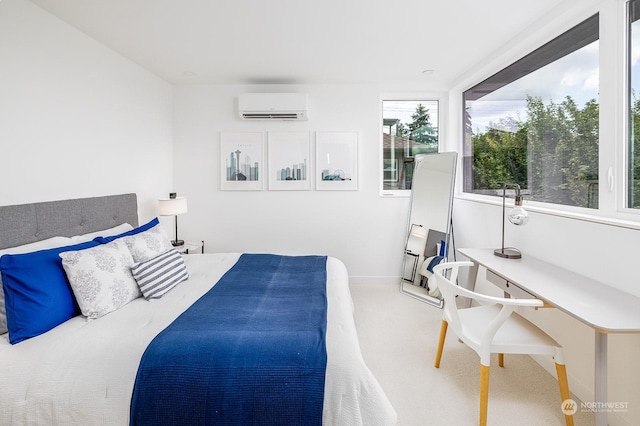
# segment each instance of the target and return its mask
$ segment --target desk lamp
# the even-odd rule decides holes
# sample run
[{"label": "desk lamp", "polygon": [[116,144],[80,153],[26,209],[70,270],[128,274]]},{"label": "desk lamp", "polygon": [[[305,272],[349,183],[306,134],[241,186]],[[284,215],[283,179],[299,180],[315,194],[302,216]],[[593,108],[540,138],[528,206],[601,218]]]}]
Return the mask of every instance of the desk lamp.
[{"label": "desk lamp", "polygon": [[182,214],[187,212],[187,201],[185,197],[177,197],[177,193],[170,193],[168,199],[159,199],[159,215],[164,216],[175,216],[175,240],[171,241],[173,246],[179,246],[184,244],[184,241],[178,239],[178,234],[177,215]]},{"label": "desk lamp", "polygon": [[507,186],[515,188],[516,191],[514,207],[509,213],[507,217],[512,224],[519,226],[526,225],[529,219],[528,214],[522,206],[522,197],[519,184],[514,183],[505,183],[503,186],[502,220],[502,245],[500,249],[495,249],[494,254],[500,257],[510,259],[518,259],[522,257],[521,253],[518,249],[511,247],[505,248],[504,240],[505,230],[505,212],[506,208],[505,204],[506,196],[506,190]]}]

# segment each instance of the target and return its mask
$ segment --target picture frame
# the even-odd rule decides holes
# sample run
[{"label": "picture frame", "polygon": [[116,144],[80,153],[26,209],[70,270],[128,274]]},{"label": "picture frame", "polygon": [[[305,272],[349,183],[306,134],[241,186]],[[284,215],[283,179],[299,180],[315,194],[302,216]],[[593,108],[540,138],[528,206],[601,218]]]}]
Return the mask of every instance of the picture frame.
[{"label": "picture frame", "polygon": [[316,132],[316,166],[315,173],[317,190],[358,190],[358,142],[359,136],[358,132],[323,132]]},{"label": "picture frame", "polygon": [[264,134],[260,132],[223,132],[221,135],[221,190],[263,190],[264,175],[266,171],[264,165]]},{"label": "picture frame", "polygon": [[268,190],[310,190],[312,177],[311,144],[310,132],[268,132]]}]

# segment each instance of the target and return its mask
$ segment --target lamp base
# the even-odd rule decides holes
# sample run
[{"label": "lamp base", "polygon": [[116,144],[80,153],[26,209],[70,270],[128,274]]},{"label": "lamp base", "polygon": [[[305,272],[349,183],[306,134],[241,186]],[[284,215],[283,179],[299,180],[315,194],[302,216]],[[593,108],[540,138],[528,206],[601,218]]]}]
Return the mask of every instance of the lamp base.
[{"label": "lamp base", "polygon": [[521,252],[517,249],[513,248],[502,248],[500,249],[495,249],[494,251],[494,255],[504,258],[511,259],[520,259],[522,256]]},{"label": "lamp base", "polygon": [[178,246],[184,245],[184,240],[172,240],[171,243],[174,247],[177,246]]}]

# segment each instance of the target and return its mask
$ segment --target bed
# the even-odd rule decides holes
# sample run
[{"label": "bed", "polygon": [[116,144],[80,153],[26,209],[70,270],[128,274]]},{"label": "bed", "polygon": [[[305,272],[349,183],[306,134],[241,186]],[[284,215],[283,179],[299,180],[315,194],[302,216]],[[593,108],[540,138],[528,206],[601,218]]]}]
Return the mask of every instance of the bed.
[{"label": "bed", "polygon": [[[76,315],[48,330],[12,343],[9,332],[0,336],[0,424],[116,425],[139,424],[149,416],[136,417],[132,408],[139,399],[139,378],[147,355],[158,339],[208,297],[220,306],[215,291],[231,284],[225,283],[225,278],[234,275],[236,285],[244,272],[237,269],[244,260],[253,261],[298,261],[298,256],[281,257],[274,254],[209,253],[178,256],[189,276],[158,298],[147,299],[147,292],[92,320],[84,315]],[[396,423],[396,414],[381,388],[362,358],[356,333],[346,268],[342,262],[332,257],[313,257],[313,262],[321,263],[326,282],[322,287],[326,293],[326,370],[322,373],[321,422],[307,421],[305,412],[311,403],[285,404],[287,409],[295,413],[285,419],[269,417],[270,407],[255,411],[257,418],[240,420],[234,413],[213,420],[204,408],[189,406],[191,420],[169,419],[163,411],[155,414],[159,417],[147,423],[181,424],[309,424],[342,425],[392,425]],[[155,230],[160,226],[138,223],[136,194],[122,194],[107,196],[0,207],[0,254],[10,254],[0,258],[7,307],[15,305],[9,266],[5,275],[5,263],[21,257],[17,252],[26,251],[30,257],[43,241],[64,246],[90,244],[90,248],[68,251],[62,256],[65,268],[77,260],[71,255],[121,244],[127,239],[140,240],[140,235],[126,234],[147,226],[144,231]],[[191,389],[183,389],[164,396],[167,402],[179,401],[182,406],[193,399],[185,397]],[[73,306],[85,312],[85,303],[79,295]],[[15,330],[16,313],[6,312],[7,316]],[[235,309],[222,311],[225,316],[234,316]],[[278,381],[269,377],[261,379],[262,383]],[[306,386],[307,376],[301,376],[301,386]],[[129,237],[117,238],[112,236],[125,234]],[[279,398],[272,395],[273,406]],[[73,269],[64,269],[72,277]],[[230,381],[237,388],[237,378]],[[269,300],[262,297],[260,305]],[[274,273],[282,276],[282,269]],[[173,370],[167,366],[162,372]]]}]

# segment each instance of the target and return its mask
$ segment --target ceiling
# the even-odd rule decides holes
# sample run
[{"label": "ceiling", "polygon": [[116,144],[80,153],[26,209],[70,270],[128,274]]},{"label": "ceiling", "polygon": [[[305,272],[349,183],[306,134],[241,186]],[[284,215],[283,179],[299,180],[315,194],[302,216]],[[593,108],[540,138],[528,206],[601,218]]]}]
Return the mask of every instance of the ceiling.
[{"label": "ceiling", "polygon": [[534,1],[484,0],[240,0],[30,0],[39,6],[105,45],[173,84],[408,84],[446,88],[462,74],[491,54],[560,4],[580,0],[538,0]]}]

